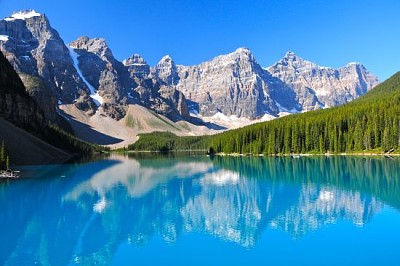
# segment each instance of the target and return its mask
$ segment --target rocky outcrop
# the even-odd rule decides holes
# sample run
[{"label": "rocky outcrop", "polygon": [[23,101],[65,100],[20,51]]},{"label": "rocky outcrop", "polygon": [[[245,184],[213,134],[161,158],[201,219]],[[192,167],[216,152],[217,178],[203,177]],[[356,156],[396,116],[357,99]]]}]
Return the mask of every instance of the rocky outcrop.
[{"label": "rocky outcrop", "polygon": [[18,126],[29,129],[40,128],[44,123],[44,119],[42,111],[38,107],[34,100],[27,93],[21,80],[10,64],[0,51],[0,116]]},{"label": "rocky outcrop", "polygon": [[102,105],[103,108],[109,116],[118,120],[125,116],[128,101],[127,90],[135,86],[135,83],[129,77],[129,73],[122,63],[116,60],[113,55],[111,50],[104,39],[100,38],[89,39],[88,37],[82,37],[69,44],[69,45],[77,55],[78,67],[82,74],[84,79],[89,83],[88,85],[91,90],[91,97],[95,100],[98,105]]},{"label": "rocky outcrop", "polygon": [[[157,113],[162,114],[168,117],[172,120],[175,121],[183,119],[188,120],[190,117],[187,101],[183,93],[177,90],[173,82],[173,78],[169,76],[168,72],[164,73],[161,72],[156,69],[152,69],[140,55],[135,54],[122,62],[128,70],[130,74],[130,76],[137,84],[128,94],[129,98],[136,99],[139,103],[148,108],[149,108]],[[168,64],[175,69],[173,61],[169,60]],[[176,71],[172,72],[176,74]]]},{"label": "rocky outcrop", "polygon": [[57,118],[58,106],[64,104],[74,104],[81,110],[92,116],[100,107],[104,114],[118,120],[124,117],[129,104],[139,104],[174,121],[183,120],[191,121],[189,110],[193,113],[208,117],[221,113],[234,119],[239,118],[259,119],[265,116],[268,120],[283,114],[300,112],[340,105],[348,102],[367,92],[380,81],[359,63],[352,63],[338,69],[323,67],[299,57],[290,51],[280,60],[269,68],[262,68],[248,48],[240,48],[232,53],[220,56],[196,66],[187,66],[177,65],[168,54],[152,69],[140,55],[135,54],[121,63],[115,59],[105,40],[101,38],[82,37],[66,46],[56,30],[52,28],[46,16],[32,11],[22,11],[14,14],[10,17],[0,21],[0,48],[20,75],[28,90],[45,112],[46,118],[54,122]]},{"label": "rocky outcrop", "polygon": [[271,67],[264,69],[259,65],[250,51],[245,48],[239,48],[235,52],[220,56],[196,66],[176,66],[171,57],[165,56],[152,71],[153,75],[159,80],[169,86],[175,87],[182,92],[190,102],[191,111],[204,116],[212,116],[220,112],[227,116],[247,117],[252,119],[259,118],[266,114],[277,116],[282,112],[292,113],[336,106],[346,103],[362,95],[379,83],[378,79],[368,71],[361,64],[353,63],[336,70],[331,68],[323,67],[299,57],[292,52],[288,52],[284,57]]},{"label": "rocky outcrop", "polygon": [[165,55],[160,61],[153,70],[153,75],[164,83],[168,85],[177,85],[178,83],[180,78],[179,78],[177,66],[176,67],[175,63],[169,55]]},{"label": "rocky outcrop", "polygon": [[150,67],[147,63],[140,55],[136,54],[135,54],[123,61],[123,64],[127,67],[130,74],[130,77],[134,79],[136,78],[141,79],[147,79],[150,73]]},{"label": "rocky outcrop", "polygon": [[36,137],[37,136],[42,137],[48,133],[48,124],[41,109],[26,91],[24,85],[16,72],[0,51],[0,141],[6,143],[7,152],[10,157],[11,164],[35,164],[58,163],[63,162],[70,158],[70,155]]},{"label": "rocky outcrop", "polygon": [[379,80],[373,75],[360,63],[351,63],[342,68],[336,69],[325,67],[321,67],[316,64],[301,58],[292,52],[288,52],[284,57],[272,66],[267,69],[273,76],[283,81],[287,86],[291,87],[296,94],[296,99],[302,107],[303,112],[316,109],[331,107],[344,104],[364,94],[379,83]]},{"label": "rocky outcrop", "polygon": [[[17,72],[38,78],[42,80],[50,97],[43,109],[47,109],[50,102],[52,112],[46,111],[46,117],[54,122],[56,115],[56,105],[59,103],[68,103],[90,101],[88,88],[80,78],[74,67],[69,50],[64,43],[57,31],[52,28],[46,16],[32,11],[23,11],[14,14],[10,17],[0,21],[0,35],[4,37],[0,39],[0,47]],[[87,108],[92,111],[93,108]]]},{"label": "rocky outcrop", "polygon": [[[193,112],[197,112],[204,116],[211,116],[219,112],[228,115],[233,115],[239,117],[257,118],[262,116],[266,113],[275,114],[279,113],[278,104],[274,98],[280,94],[285,94],[285,98],[279,104],[284,106],[289,109],[296,108],[297,104],[294,101],[295,96],[291,90],[277,79],[273,77],[258,64],[253,55],[247,48],[240,48],[233,53],[227,55],[219,56],[208,62],[203,63],[198,66],[176,66],[170,57],[165,57],[157,64],[153,74],[163,81],[169,86],[174,86],[184,94],[193,104],[191,108]],[[276,90],[276,84],[280,84],[280,91]]]},{"label": "rocky outcrop", "polygon": [[[140,103],[158,113],[168,116],[173,120],[189,118],[185,97],[174,89],[164,89],[158,92],[162,84],[146,81],[150,78],[150,68],[140,56],[136,55],[125,61],[126,65],[115,59],[105,40],[101,38],[94,38],[82,37],[66,46],[56,30],[52,28],[47,17],[32,10],[15,13],[10,17],[0,21],[0,48],[6,55],[23,80],[27,89],[40,105],[44,111],[47,119],[57,123],[58,106],[62,104],[74,104],[81,110],[90,115],[95,113],[98,108],[102,109],[105,114],[117,120],[124,117],[129,103]],[[139,95],[152,95],[151,99],[143,98]]]}]

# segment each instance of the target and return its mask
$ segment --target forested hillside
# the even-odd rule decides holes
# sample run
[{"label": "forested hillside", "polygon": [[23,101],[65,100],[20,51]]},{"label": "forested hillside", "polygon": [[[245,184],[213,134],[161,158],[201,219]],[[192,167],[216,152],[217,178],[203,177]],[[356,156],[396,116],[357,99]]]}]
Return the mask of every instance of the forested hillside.
[{"label": "forested hillside", "polygon": [[303,153],[326,153],[359,152],[363,151],[392,152],[398,149],[400,141],[399,129],[400,121],[400,74],[399,72],[364,96],[348,104],[339,107],[290,116],[264,123],[257,124],[217,135],[211,138],[210,149],[215,152],[233,153],[272,154]]},{"label": "forested hillside", "polygon": [[195,136],[179,137],[169,132],[154,132],[152,133],[139,135],[139,140],[133,144],[128,146],[128,150],[149,151],[163,151],[161,152],[176,150],[207,150],[209,146],[209,141],[210,136]]},{"label": "forested hillside", "polygon": [[[169,150],[197,148],[206,148],[215,153],[266,154],[314,153],[372,152],[397,152],[400,142],[400,72],[399,72],[375,88],[364,96],[348,104],[338,107],[289,116],[263,123],[256,124],[239,129],[225,132],[217,135],[204,137],[195,141],[195,146],[192,139],[186,137],[180,138],[169,135],[169,139],[163,138],[161,142],[166,143]],[[138,142],[129,147],[133,149],[142,149],[154,135],[142,135]],[[145,150],[156,150],[160,148],[156,145],[151,145]]]},{"label": "forested hillside", "polygon": [[[88,143],[81,140],[68,133],[46,120],[41,109],[40,109],[35,100],[30,97],[26,90],[24,85],[16,72],[1,52],[0,53],[0,140],[4,142],[11,164],[18,163],[23,164],[31,161],[31,157],[39,157],[39,150],[47,151],[51,154],[49,150],[52,146],[61,150],[60,157],[65,157],[64,152],[71,154],[85,154],[105,149],[99,146]],[[38,142],[34,141],[39,146],[33,145],[31,150],[27,148],[25,141],[33,136],[42,140],[51,146],[45,146]],[[7,163],[7,156],[0,159],[0,168],[4,168]],[[17,134],[17,130],[12,125],[26,132],[24,134]],[[22,152],[26,155],[23,157],[16,155]],[[39,159],[34,162],[41,162]]]}]

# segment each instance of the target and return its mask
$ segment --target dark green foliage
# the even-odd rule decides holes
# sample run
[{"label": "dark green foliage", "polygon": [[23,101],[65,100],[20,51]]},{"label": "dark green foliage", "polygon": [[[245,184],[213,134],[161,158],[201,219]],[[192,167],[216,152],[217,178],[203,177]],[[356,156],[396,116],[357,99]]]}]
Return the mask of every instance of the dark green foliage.
[{"label": "dark green foliage", "polygon": [[7,154],[5,145],[4,140],[1,142],[0,151],[0,170],[5,170],[9,169],[10,163],[10,159],[8,154]]},{"label": "dark green foliage", "polygon": [[267,122],[255,124],[242,128],[225,132],[217,135],[200,137],[177,137],[170,133],[154,133],[141,135],[139,141],[129,146],[129,149],[140,150],[177,150],[200,149],[208,150],[217,153],[264,154],[312,153],[319,154],[327,153],[362,152],[398,152],[400,143],[400,71],[383,83],[379,85],[364,96],[345,105],[338,107],[289,116]]},{"label": "dark green foliage", "polygon": [[154,132],[152,133],[139,135],[139,140],[133,144],[128,146],[128,150],[147,151],[162,151],[185,150],[206,150],[208,146],[208,137],[191,136],[183,137],[178,137],[172,133],[168,132]]},{"label": "dark green foliage", "polygon": [[[85,154],[105,150],[105,148],[87,143],[77,138],[72,135],[72,129],[68,123],[60,118],[58,124],[62,129],[51,124],[58,121],[49,122],[45,117],[44,113],[38,105],[36,100],[50,101],[52,96],[45,87],[42,80],[22,73],[21,76],[26,82],[28,86],[28,92],[18,74],[0,51],[0,117],[23,129],[29,133],[58,148],[67,152],[77,154]],[[6,165],[7,163],[7,157],[2,157]],[[36,93],[39,97],[34,97]],[[30,93],[35,99],[31,98]]]},{"label": "dark green foliage", "polygon": [[289,116],[263,123],[256,124],[239,129],[225,132],[209,138],[210,147],[217,152],[229,153],[254,154],[323,153],[329,152],[334,153],[371,151],[376,152],[392,152],[398,150],[400,141],[400,73],[398,73],[362,97],[344,106]]},{"label": "dark green foliage", "polygon": [[97,145],[86,142],[68,133],[54,125],[49,125],[46,130],[41,134],[43,134],[42,138],[46,140],[46,142],[58,148],[70,153],[79,154],[89,154],[95,152],[109,151],[110,149],[107,147]]}]

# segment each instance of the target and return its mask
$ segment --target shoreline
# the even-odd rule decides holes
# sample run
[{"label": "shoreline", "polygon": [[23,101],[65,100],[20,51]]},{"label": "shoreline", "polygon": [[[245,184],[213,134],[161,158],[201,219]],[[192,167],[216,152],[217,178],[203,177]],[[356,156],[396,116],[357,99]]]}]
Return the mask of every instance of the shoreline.
[{"label": "shoreline", "polygon": [[304,153],[296,154],[298,153],[282,154],[268,154],[270,155],[262,154],[252,154],[226,153],[217,153],[212,155],[217,156],[222,156],[253,157],[302,157],[323,156],[327,157],[334,156],[377,156],[382,157],[380,156],[389,157],[399,157],[400,155],[399,153],[371,153],[367,152],[369,153]]},{"label": "shoreline", "polygon": [[211,154],[207,152],[209,150],[204,150],[169,150],[165,151],[137,150],[127,150],[123,151],[119,150],[113,150],[109,152],[114,153],[164,153],[187,152],[204,152],[205,155],[212,156],[222,156],[245,157],[302,157],[323,156],[327,157],[332,156],[363,156],[396,157],[400,157],[400,153],[386,153],[378,152],[380,153],[366,152],[344,153],[300,153],[278,154],[253,154],[249,153],[245,154],[235,153],[219,153]]}]

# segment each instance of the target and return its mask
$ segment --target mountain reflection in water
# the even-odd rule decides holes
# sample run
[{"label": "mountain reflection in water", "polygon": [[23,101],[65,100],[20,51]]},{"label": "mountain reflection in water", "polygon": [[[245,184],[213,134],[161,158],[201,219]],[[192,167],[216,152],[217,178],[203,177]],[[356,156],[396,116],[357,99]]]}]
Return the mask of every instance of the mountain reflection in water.
[{"label": "mountain reflection in water", "polygon": [[[43,173],[38,177],[0,184],[0,200],[2,208],[0,215],[0,234],[5,241],[0,251],[0,262],[12,264],[19,264],[29,261],[45,264],[92,263],[109,264],[120,243],[127,241],[132,245],[145,246],[154,236],[162,236],[165,242],[174,245],[182,235],[198,233],[207,235],[248,248],[254,248],[264,231],[279,230],[287,232],[294,241],[301,238],[309,232],[344,221],[348,221],[361,228],[387,205],[396,208],[400,207],[400,180],[392,173],[400,173],[399,160],[383,158],[329,157],[289,158],[208,157],[200,156],[140,158],[117,155],[105,159],[83,164],[63,165]],[[33,173],[41,168],[32,168],[22,169]]]}]

